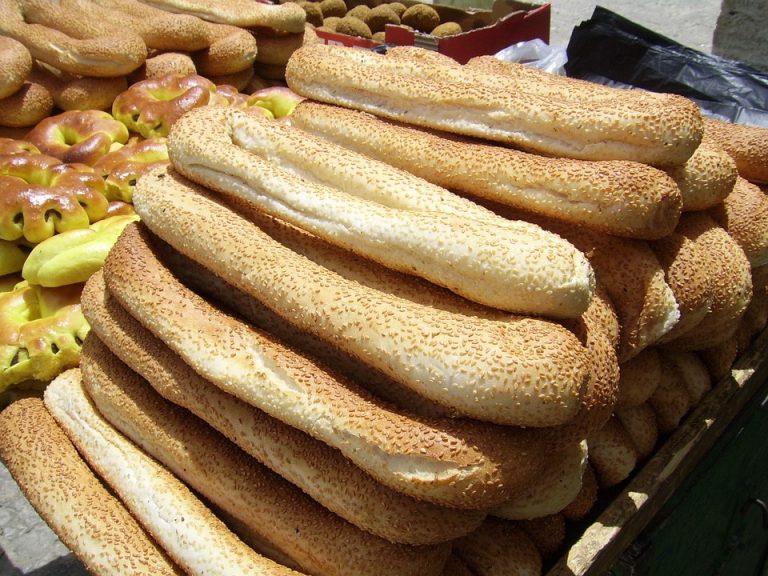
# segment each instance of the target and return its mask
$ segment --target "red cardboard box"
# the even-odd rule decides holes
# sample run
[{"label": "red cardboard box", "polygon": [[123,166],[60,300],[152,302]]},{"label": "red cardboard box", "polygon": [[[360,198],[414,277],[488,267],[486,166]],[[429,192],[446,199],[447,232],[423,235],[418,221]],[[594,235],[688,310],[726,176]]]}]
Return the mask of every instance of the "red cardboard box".
[{"label": "red cardboard box", "polygon": [[[448,38],[439,38],[400,26],[388,25],[385,30],[386,44],[416,46],[434,50],[451,57],[463,64],[475,56],[493,54],[515,43],[539,38],[549,43],[550,21],[551,13],[550,4],[533,4],[511,0],[496,0],[491,10],[471,9],[463,9],[437,4],[431,4],[441,16],[441,22],[454,21],[460,24],[465,32]],[[334,33],[321,31],[316,34],[326,44],[337,44],[354,47],[373,48],[382,44],[370,40]],[[417,4],[417,0],[400,0],[407,5]],[[383,0],[365,2],[370,5],[380,4]]]}]

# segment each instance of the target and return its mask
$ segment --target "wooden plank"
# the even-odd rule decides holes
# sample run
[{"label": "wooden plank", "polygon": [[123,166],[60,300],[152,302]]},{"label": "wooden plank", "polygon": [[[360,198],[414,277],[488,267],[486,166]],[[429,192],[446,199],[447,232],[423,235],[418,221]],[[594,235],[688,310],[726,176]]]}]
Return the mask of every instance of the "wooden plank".
[{"label": "wooden plank", "polygon": [[768,373],[768,330],[765,330],[736,362],[729,376],[718,382],[684,421],[668,438],[651,458],[633,475],[622,492],[613,499],[571,547],[546,574],[546,576],[599,576],[605,575],[653,518],[764,382]]}]

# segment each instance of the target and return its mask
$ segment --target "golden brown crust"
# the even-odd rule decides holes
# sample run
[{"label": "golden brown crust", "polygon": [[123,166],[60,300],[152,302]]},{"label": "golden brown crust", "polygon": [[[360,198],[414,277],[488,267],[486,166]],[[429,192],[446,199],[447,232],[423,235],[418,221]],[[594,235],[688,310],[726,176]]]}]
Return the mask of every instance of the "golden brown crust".
[{"label": "golden brown crust", "polygon": [[214,573],[227,571],[244,575],[297,576],[296,572],[283,567],[259,555],[242,543],[183,482],[122,435],[101,416],[84,390],[79,369],[73,369],[58,376],[45,390],[43,402],[89,464],[172,559],[187,573]]},{"label": "golden brown crust", "polygon": [[233,197],[341,247],[393,269],[421,277],[481,304],[512,312],[558,318],[575,318],[585,310],[593,293],[593,275],[585,256],[563,239],[530,223],[504,219],[470,202],[404,172],[313,136],[289,125],[230,108],[206,107],[191,111],[178,121],[169,137],[169,154],[175,169],[188,178],[229,198]]},{"label": "golden brown crust", "polygon": [[616,413],[616,417],[627,432],[631,438],[633,443],[637,450],[639,459],[644,459],[650,456],[653,452],[658,442],[659,432],[656,415],[649,402],[644,403],[631,406],[626,406],[617,408]]},{"label": "golden brown crust", "polygon": [[318,37],[313,27],[307,24],[303,32],[295,34],[278,35],[262,34],[257,35],[258,52],[254,61],[264,64],[271,65],[285,66],[295,50],[304,45],[313,44],[318,42]]},{"label": "golden brown crust", "polygon": [[297,106],[290,118],[292,124],[344,146],[410,172],[435,184],[470,195],[621,236],[644,238],[662,237],[674,229],[681,211],[682,199],[673,181],[661,171],[639,163],[623,161],[590,162],[540,156],[480,142],[465,140],[403,124],[388,122],[366,113],[306,100]]},{"label": "golden brown crust", "polygon": [[252,69],[254,61],[259,51],[256,39],[252,33],[236,26],[206,22],[206,30],[208,47],[192,54],[195,65],[199,74],[207,77],[229,75],[241,72],[247,69]]},{"label": "golden brown crust", "polygon": [[683,211],[689,211],[702,210],[716,206],[729,194],[735,183],[738,174],[735,163],[725,151],[716,143],[712,139],[705,137],[691,157],[682,165],[669,169],[668,173],[679,187],[682,197]]},{"label": "golden brown crust", "polygon": [[130,75],[130,85],[151,78],[159,78],[168,75],[179,75],[183,76],[192,75],[197,73],[194,62],[189,54],[181,52],[166,52],[148,57],[144,64]]},{"label": "golden brown crust", "polygon": [[660,358],[662,366],[661,375],[658,386],[649,400],[649,404],[655,413],[659,431],[662,435],[669,433],[676,429],[682,420],[692,407],[692,401],[681,375],[675,366],[667,357],[662,355]]},{"label": "golden brown crust", "polygon": [[10,37],[0,36],[0,100],[12,95],[22,87],[32,69],[32,58],[29,52],[24,45]]},{"label": "golden brown crust", "polygon": [[25,81],[20,88],[11,95],[0,100],[0,126],[11,128],[27,128],[35,125],[50,114],[54,106],[53,98],[49,90],[39,82]]},{"label": "golden brown crust", "polygon": [[664,271],[666,281],[673,293],[680,313],[679,321],[658,341],[662,343],[673,340],[695,327],[709,312],[713,298],[709,268],[702,264],[707,261],[707,257],[701,254],[701,248],[692,240],[677,232],[673,232],[665,237],[649,243]]},{"label": "golden brown crust", "polygon": [[714,346],[731,338],[735,332],[752,296],[752,287],[749,261],[744,252],[734,239],[705,212],[693,212],[682,215],[677,231],[692,240],[699,248],[701,262],[700,266],[709,272],[712,300],[708,314],[695,326],[679,337],[664,344],[677,349],[698,350]]},{"label": "golden brown crust", "polygon": [[626,480],[635,468],[639,457],[638,452],[629,434],[614,415],[602,429],[592,434],[588,439],[589,459],[594,469],[599,485],[604,488],[612,487]]},{"label": "golden brown crust", "polygon": [[465,421],[419,419],[404,412],[398,412],[298,352],[289,349],[270,335],[225,315],[181,285],[157,260],[149,243],[147,230],[139,226],[127,228],[111,251],[103,269],[106,285],[119,302],[197,371],[220,388],[323,441],[335,447],[378,480],[401,492],[440,504],[473,509],[494,505],[533,479],[543,462],[542,446],[533,435],[514,429],[502,429]]},{"label": "golden brown crust", "polygon": [[103,177],[106,187],[105,195],[111,201],[119,200],[128,203],[132,202],[133,191],[139,178],[152,169],[169,163],[166,138],[158,137],[131,142],[102,156],[93,166],[94,170]]},{"label": "golden brown crust", "polygon": [[739,177],[731,191],[720,205],[711,209],[710,214],[730,235],[744,251],[749,261],[751,267],[755,268],[768,263],[768,198],[762,190],[742,177]]},{"label": "golden brown crust", "polygon": [[[447,57],[441,59],[434,52],[406,47],[394,47],[385,56],[365,51],[349,51],[337,46],[318,44],[303,47],[295,52],[288,64],[286,77],[289,87],[305,97],[363,110],[395,120],[494,140],[551,155],[593,160],[626,159],[661,165],[675,165],[685,162],[699,145],[703,130],[699,110],[692,102],[679,96],[653,94],[642,91],[627,96],[627,91],[611,89],[609,98],[594,98],[595,93],[605,94],[605,90],[563,78],[557,81],[567,83],[566,90],[551,84],[550,75],[543,72],[534,80],[526,79],[522,88],[507,74],[490,72],[477,65],[462,66]],[[541,86],[552,98],[534,92]]]},{"label": "golden brown crust", "polygon": [[768,183],[768,128],[736,124],[711,118],[704,118],[705,135],[711,138],[732,157],[735,162],[740,175],[747,180],[758,183]]},{"label": "golden brown crust", "polygon": [[[157,173],[143,177],[134,199],[137,210],[156,234],[244,291],[248,292],[301,328],[313,332],[432,399],[478,417],[510,424],[549,425],[565,422],[578,410],[579,400],[587,377],[586,352],[572,333],[553,323],[531,318],[511,316],[474,306],[437,289],[422,289],[431,300],[429,307],[345,279],[342,275],[310,261],[273,240],[255,226],[205,195],[203,188],[192,186],[174,173]],[[253,263],[245,275],[238,271],[240,265],[226,263],[231,258],[240,263],[244,257]],[[194,222],[211,221],[201,228],[213,232],[207,238]],[[425,331],[434,335],[430,343],[423,342]],[[368,332],[367,326],[375,326],[378,337]],[[228,223],[219,229],[215,221]],[[313,286],[324,286],[325,290],[315,291]]]},{"label": "golden brown crust", "polygon": [[553,558],[561,549],[566,540],[566,527],[565,518],[560,514],[552,514],[544,517],[519,522],[520,527],[534,543],[545,562]]},{"label": "golden brown crust", "polygon": [[636,406],[645,402],[650,398],[658,385],[662,368],[660,355],[657,347],[653,346],[645,349],[635,356],[620,364],[620,380],[617,407],[627,407]]},{"label": "golden brown crust", "polygon": [[582,483],[582,487],[576,498],[560,512],[568,522],[576,522],[585,518],[593,508],[597,500],[599,487],[593,466],[588,461],[583,475]]},{"label": "golden brown crust", "polygon": [[343,573],[373,576],[388,574],[420,576],[439,574],[450,544],[417,547],[393,544],[358,529],[324,508],[297,488],[263,466],[201,420],[186,410],[163,399],[137,374],[120,361],[99,341],[89,337],[84,347],[81,366],[84,388],[98,410],[113,426],[165,466],[182,481],[212,502],[216,506],[246,525],[272,546],[285,554],[305,573],[322,573],[332,568]]},{"label": "golden brown crust", "polygon": [[28,500],[61,540],[83,563],[91,573],[118,576],[160,576],[181,574],[114,495],[110,493],[83,460],[64,432],[38,398],[30,398],[17,401],[0,413],[0,457]]},{"label": "golden brown crust", "polygon": [[250,2],[246,0],[232,0],[225,2],[210,2],[206,0],[148,0],[146,3],[157,8],[174,13],[191,14],[209,22],[225,24],[246,28],[263,28],[283,33],[298,33],[303,30],[305,22],[305,13],[303,9],[293,2],[272,5],[258,2]]},{"label": "golden brown crust", "polygon": [[89,280],[82,295],[83,309],[95,333],[119,357],[147,380],[164,398],[189,410],[218,430],[245,451],[294,484],[326,507],[362,529],[392,541],[418,545],[439,543],[465,535],[481,523],[486,513],[444,508],[400,494],[376,481],[334,449],[242,402],[205,381],[166,346],[123,309],[106,291],[101,272],[97,272]]},{"label": "golden brown crust", "polygon": [[525,576],[538,576],[542,570],[542,561],[540,553],[528,535],[513,522],[489,516],[480,528],[468,536],[457,541],[454,546],[454,552],[469,568],[472,574],[483,576],[502,576],[506,575]]},{"label": "golden brown crust", "polygon": [[60,4],[35,0],[19,2],[4,0],[0,3],[0,32],[24,44],[34,59],[47,63],[60,70],[84,76],[110,77],[127,75],[143,63],[147,55],[147,48],[141,37],[132,32],[109,26],[105,27],[95,18],[85,22],[69,17],[68,12]]}]

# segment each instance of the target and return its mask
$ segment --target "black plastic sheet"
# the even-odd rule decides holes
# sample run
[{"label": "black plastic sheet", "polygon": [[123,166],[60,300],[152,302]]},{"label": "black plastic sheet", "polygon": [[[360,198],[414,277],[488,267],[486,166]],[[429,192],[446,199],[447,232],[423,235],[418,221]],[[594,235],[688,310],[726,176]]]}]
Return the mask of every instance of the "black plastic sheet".
[{"label": "black plastic sheet", "polygon": [[768,127],[768,74],[740,62],[704,53],[682,45],[597,5],[591,18],[574,28],[567,49],[566,73],[572,77],[638,87],[658,92],[676,93],[694,99],[706,114],[714,115],[731,121]]}]

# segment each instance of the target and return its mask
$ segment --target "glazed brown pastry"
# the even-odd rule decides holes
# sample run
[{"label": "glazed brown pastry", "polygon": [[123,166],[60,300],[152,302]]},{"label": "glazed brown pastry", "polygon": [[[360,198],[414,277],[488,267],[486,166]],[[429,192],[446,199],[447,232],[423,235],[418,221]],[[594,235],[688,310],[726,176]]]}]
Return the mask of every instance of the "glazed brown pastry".
[{"label": "glazed brown pastry", "polygon": [[620,236],[650,239],[665,236],[676,227],[683,201],[675,182],[661,171],[636,162],[618,161],[593,162],[554,158],[522,152],[496,145],[463,139],[409,125],[390,122],[365,112],[305,100],[296,107],[289,119],[293,125],[361,153],[410,172],[439,186],[514,207]]},{"label": "glazed brown pastry", "polygon": [[394,47],[384,55],[366,51],[350,51],[338,46],[319,44],[301,48],[294,53],[286,68],[286,81],[291,89],[308,98],[370,112],[376,115],[425,127],[493,140],[543,154],[590,160],[632,160],[655,165],[680,165],[691,156],[701,141],[703,130],[700,112],[693,102],[678,96],[638,91],[631,93],[562,77],[555,80],[544,72],[527,70],[520,87],[510,74],[488,71],[478,64],[462,66],[448,57],[426,50],[410,47]]},{"label": "glazed brown pastry", "polygon": [[102,483],[85,462],[39,398],[19,399],[0,413],[0,457],[25,496],[44,520],[90,572],[110,576],[165,576],[181,574],[123,505]]},{"label": "glazed brown pastry", "polygon": [[[173,172],[155,171],[142,178],[134,195],[134,204],[147,226],[164,240],[256,298],[301,329],[308,330],[435,401],[481,419],[514,425],[548,426],[566,423],[578,410],[587,376],[587,353],[574,334],[557,324],[533,318],[517,317],[469,304],[435,288],[423,288],[432,301],[428,306],[356,282],[311,261],[279,243],[255,226],[215,200],[201,187],[192,185]],[[246,273],[238,263],[245,258],[251,263]],[[423,334],[433,335],[426,342]]]}]

